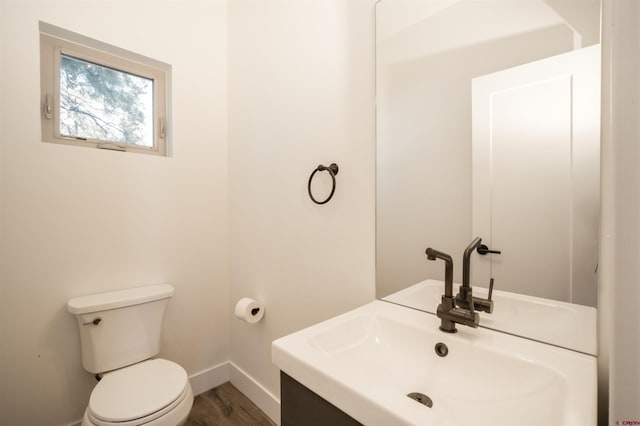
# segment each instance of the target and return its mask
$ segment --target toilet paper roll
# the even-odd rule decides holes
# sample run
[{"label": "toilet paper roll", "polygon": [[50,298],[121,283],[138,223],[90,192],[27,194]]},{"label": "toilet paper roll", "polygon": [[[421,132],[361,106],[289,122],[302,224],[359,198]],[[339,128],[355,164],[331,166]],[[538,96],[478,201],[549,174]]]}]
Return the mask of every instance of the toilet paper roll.
[{"label": "toilet paper roll", "polygon": [[235,307],[235,316],[240,319],[249,323],[252,324],[256,323],[261,320],[264,315],[265,308],[263,304],[251,298],[245,297],[238,301]]}]

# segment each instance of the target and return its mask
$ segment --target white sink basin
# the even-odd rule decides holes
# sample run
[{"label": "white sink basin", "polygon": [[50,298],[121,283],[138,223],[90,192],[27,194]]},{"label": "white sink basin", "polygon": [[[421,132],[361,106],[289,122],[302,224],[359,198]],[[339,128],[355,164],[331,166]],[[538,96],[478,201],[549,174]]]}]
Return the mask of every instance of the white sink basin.
[{"label": "white sink basin", "polygon": [[[517,335],[571,349],[593,355],[597,355],[597,321],[597,309],[590,307],[498,290],[494,290],[492,296],[494,303],[494,312],[490,314],[480,312],[480,326]],[[444,292],[444,282],[429,279],[385,297],[384,300],[435,314]],[[489,289],[473,286],[473,296],[486,298]],[[459,284],[454,284],[454,294],[458,292]]]},{"label": "white sink basin", "polygon": [[[382,301],[375,301],[355,310],[274,341],[272,347],[273,362],[283,371],[334,405],[365,425],[532,425],[596,425],[596,357],[484,329],[458,326],[458,334],[449,334],[439,331],[439,319],[433,315]],[[434,405],[428,407],[408,397],[411,392],[419,392],[430,397]],[[436,354],[435,347],[439,342],[447,344],[449,354],[443,357]]]}]

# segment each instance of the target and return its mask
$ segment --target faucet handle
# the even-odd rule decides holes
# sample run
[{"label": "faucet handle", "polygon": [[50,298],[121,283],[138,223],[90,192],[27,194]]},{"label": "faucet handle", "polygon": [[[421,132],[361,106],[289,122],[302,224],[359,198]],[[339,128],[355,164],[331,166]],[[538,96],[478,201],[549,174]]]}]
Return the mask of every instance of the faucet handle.
[{"label": "faucet handle", "polygon": [[492,295],[494,283],[494,279],[492,277],[489,284],[488,299],[483,299],[479,298],[474,301],[476,305],[476,309],[480,310],[489,314],[493,313],[493,306]]},{"label": "faucet handle", "polygon": [[478,245],[476,251],[477,249],[478,254],[483,255],[485,255],[489,253],[494,254],[501,254],[501,251],[497,250],[493,250],[489,249],[486,245],[482,244],[481,244],[479,245]]},{"label": "faucet handle", "polygon": [[494,278],[490,278],[489,288],[488,297],[487,301],[491,302],[492,297],[492,293],[494,284]]},{"label": "faucet handle", "polygon": [[[488,296],[486,299],[478,297],[472,297],[473,302],[472,304],[475,310],[481,311],[490,314],[493,312],[493,307],[492,294],[494,282],[494,278],[490,278]],[[455,302],[459,303],[458,297]]]}]

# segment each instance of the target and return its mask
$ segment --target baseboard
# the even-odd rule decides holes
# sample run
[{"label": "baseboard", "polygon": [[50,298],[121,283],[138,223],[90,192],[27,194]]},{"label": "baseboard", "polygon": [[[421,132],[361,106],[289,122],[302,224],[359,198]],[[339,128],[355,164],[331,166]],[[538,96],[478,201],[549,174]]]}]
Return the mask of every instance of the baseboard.
[{"label": "baseboard", "polygon": [[254,403],[277,424],[281,425],[280,412],[280,399],[274,395],[246,372],[230,361],[228,370],[229,376],[229,380],[233,385],[250,399]]},{"label": "baseboard", "polygon": [[278,425],[281,423],[280,418],[280,400],[246,372],[232,362],[228,361],[218,365],[194,374],[189,377],[194,395],[200,394],[229,381],[255,404]]},{"label": "baseboard", "polygon": [[189,377],[190,382],[194,396],[209,390],[222,384],[230,380],[229,371],[229,362],[225,362],[218,365],[194,374]]}]

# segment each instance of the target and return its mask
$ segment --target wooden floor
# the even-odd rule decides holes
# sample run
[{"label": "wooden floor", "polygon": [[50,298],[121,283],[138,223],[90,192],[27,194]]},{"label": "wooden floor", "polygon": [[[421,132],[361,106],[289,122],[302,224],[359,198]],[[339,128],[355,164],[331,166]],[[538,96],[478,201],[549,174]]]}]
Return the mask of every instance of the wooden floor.
[{"label": "wooden floor", "polygon": [[254,426],[258,425],[273,426],[277,425],[271,419],[243,394],[239,391],[230,383],[228,382],[195,397],[193,407],[185,426],[240,426],[249,425]]}]

